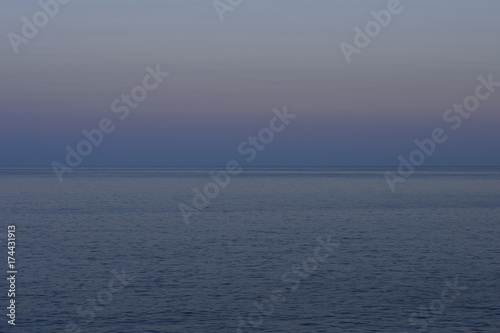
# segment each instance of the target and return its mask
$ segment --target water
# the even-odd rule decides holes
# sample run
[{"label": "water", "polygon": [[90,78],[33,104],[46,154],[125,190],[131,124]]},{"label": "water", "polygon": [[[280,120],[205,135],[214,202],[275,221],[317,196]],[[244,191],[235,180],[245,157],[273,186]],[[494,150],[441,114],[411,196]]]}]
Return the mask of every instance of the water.
[{"label": "water", "polygon": [[[16,324],[18,332],[183,332],[246,332],[254,325],[254,332],[419,332],[500,332],[500,168],[423,169],[391,192],[383,176],[384,169],[343,168],[339,169],[247,169],[236,177],[187,225],[178,209],[179,202],[192,205],[194,187],[201,189],[210,180],[207,169],[81,169],[67,175],[61,184],[49,169],[0,169],[0,215],[2,223],[2,247],[6,247],[6,225],[15,224],[17,239]],[[326,242],[328,234],[334,246],[322,251],[323,261],[313,259],[319,238]],[[1,300],[4,310],[2,331],[7,331],[7,282]],[[253,303],[265,304],[261,313]],[[278,300],[275,291],[283,292]],[[305,259],[309,271],[303,269]]]}]

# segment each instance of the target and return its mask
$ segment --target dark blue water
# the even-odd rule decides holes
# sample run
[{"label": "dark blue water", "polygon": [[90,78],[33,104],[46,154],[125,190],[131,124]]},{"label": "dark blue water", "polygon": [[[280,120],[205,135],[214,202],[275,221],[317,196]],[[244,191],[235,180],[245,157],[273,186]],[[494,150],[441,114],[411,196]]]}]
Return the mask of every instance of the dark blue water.
[{"label": "dark blue water", "polygon": [[7,326],[7,281],[3,285],[2,297],[3,319],[1,331],[38,332],[354,332],[500,332],[500,168],[424,169],[398,186],[396,194],[391,192],[383,176],[384,169],[249,169],[231,179],[229,184],[186,224],[178,208],[180,202],[192,206],[194,188],[201,189],[211,180],[208,169],[81,169],[67,175],[61,184],[49,169],[0,169],[0,217],[2,231],[0,241],[5,252],[7,225],[16,224],[17,258],[16,328]]}]

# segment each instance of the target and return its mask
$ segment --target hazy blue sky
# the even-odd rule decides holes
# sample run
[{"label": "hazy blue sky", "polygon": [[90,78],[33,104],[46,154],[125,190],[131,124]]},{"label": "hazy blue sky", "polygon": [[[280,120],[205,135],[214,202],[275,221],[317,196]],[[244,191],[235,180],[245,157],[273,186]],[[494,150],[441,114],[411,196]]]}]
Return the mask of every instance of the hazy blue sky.
[{"label": "hazy blue sky", "polygon": [[[246,0],[220,21],[211,0],[135,0],[74,0],[60,8],[60,12],[15,54],[7,36],[10,31],[20,35],[24,15],[30,20],[40,8],[36,1],[2,1],[0,5],[1,60],[0,121],[0,166],[49,166],[54,161],[64,162],[67,144],[73,147],[83,138],[82,130],[95,128],[103,117],[112,118],[117,128],[83,161],[82,166],[214,166],[238,158],[237,145],[269,124],[273,108],[286,107],[298,117],[260,153],[251,165],[396,165],[400,154],[406,156],[415,148],[414,140],[427,138],[435,127],[445,127],[450,138],[427,160],[426,165],[500,165],[500,89],[454,132],[443,120],[444,111],[475,92],[479,74],[500,81],[500,0],[479,0],[401,1],[404,10],[348,64],[339,46],[342,41],[353,44],[355,25],[363,28],[372,18],[369,11],[385,9],[389,1],[283,0]],[[158,64],[171,75],[122,121],[109,109],[112,101],[142,82],[147,67]]]}]

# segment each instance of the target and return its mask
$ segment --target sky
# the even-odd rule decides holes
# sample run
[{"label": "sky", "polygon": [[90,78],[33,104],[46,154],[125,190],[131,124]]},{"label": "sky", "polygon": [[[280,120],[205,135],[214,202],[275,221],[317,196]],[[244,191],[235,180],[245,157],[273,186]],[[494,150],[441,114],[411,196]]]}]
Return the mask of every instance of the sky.
[{"label": "sky", "polygon": [[[341,47],[342,43],[355,47],[356,26],[365,33],[366,24],[375,20],[371,12],[387,11],[391,1],[315,0],[219,0],[175,0],[75,0],[54,7],[54,0],[36,1],[2,1],[0,5],[0,167],[50,167],[55,160],[66,166],[67,146],[74,150],[85,137],[81,131],[98,128],[102,119],[110,119],[114,127],[80,163],[82,167],[121,166],[142,167],[221,166],[233,158],[255,166],[396,166],[400,155],[407,158],[417,147],[414,141],[428,139],[435,128],[443,128],[448,141],[436,145],[435,152],[426,157],[425,166],[500,166],[500,86],[455,130],[443,117],[446,110],[474,95],[481,76],[500,83],[499,0],[463,0],[419,1],[401,0],[398,13],[390,13],[390,22],[371,32],[370,43],[351,55],[349,63]],[[296,115],[249,163],[237,149],[240,145],[266,128],[275,114],[272,109]],[[112,109],[113,102],[142,83],[148,68],[168,73],[123,120]],[[37,19],[39,26],[36,33],[23,26]],[[47,5],[52,15],[40,14],[40,3]]]}]

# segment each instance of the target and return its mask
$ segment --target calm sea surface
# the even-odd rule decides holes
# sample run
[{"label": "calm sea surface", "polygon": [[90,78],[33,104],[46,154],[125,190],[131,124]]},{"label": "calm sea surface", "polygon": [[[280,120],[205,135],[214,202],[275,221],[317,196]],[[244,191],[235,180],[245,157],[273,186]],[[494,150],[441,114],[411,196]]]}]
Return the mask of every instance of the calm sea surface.
[{"label": "calm sea surface", "polygon": [[8,288],[6,259],[0,302],[3,311],[0,331],[48,333],[57,332],[282,332],[286,333],[317,332],[500,332],[500,168],[451,168],[422,169],[391,192],[383,176],[384,169],[340,168],[336,169],[245,169],[209,200],[209,206],[192,215],[188,226],[179,210],[180,202],[193,207],[194,188],[203,189],[211,180],[208,169],[82,169],[66,175],[61,184],[50,169],[0,169],[0,196],[1,246],[7,259],[7,225],[16,225],[16,328],[7,325]]}]

